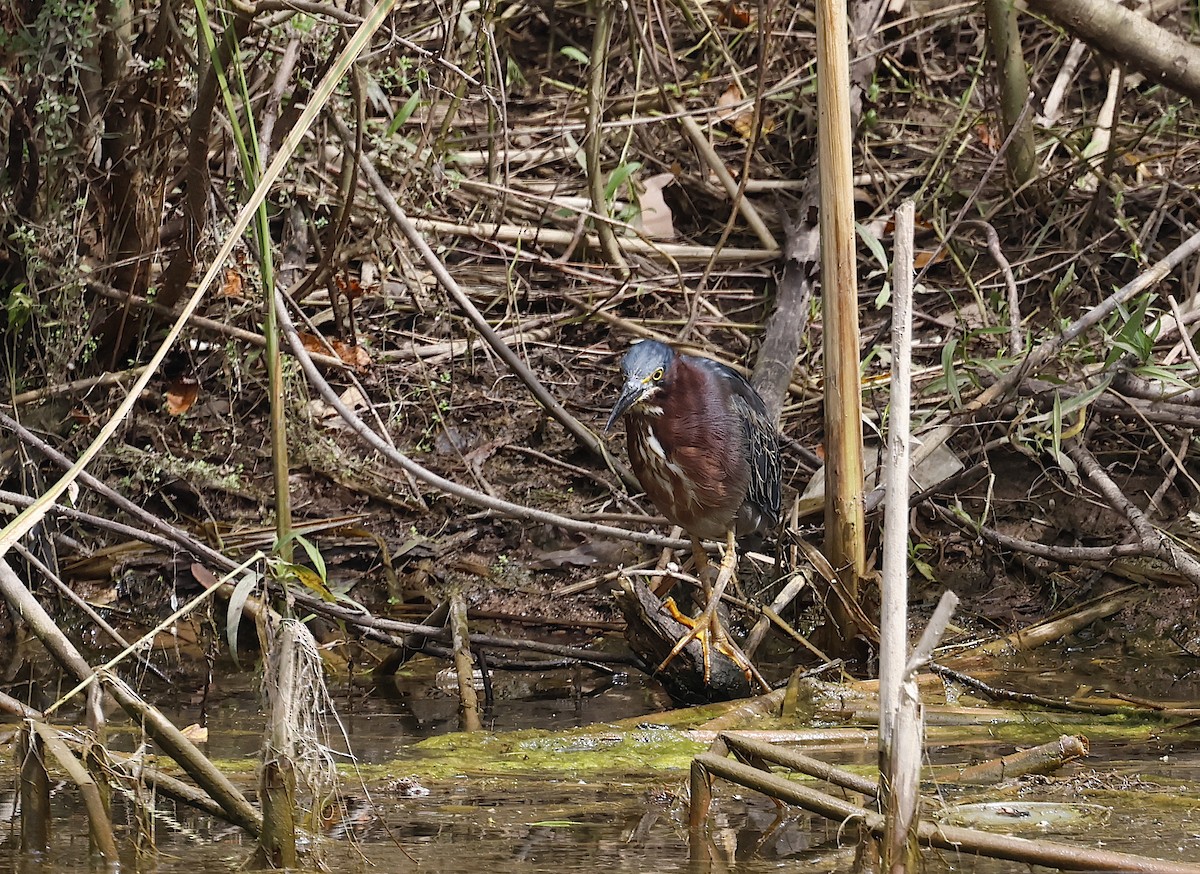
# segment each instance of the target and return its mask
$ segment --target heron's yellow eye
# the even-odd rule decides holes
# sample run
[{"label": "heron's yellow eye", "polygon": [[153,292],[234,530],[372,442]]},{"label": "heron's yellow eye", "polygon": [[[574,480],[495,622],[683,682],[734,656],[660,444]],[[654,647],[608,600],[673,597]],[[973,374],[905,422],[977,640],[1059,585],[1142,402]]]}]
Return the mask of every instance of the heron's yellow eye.
[{"label": "heron's yellow eye", "polygon": [[657,382],[661,381],[664,377],[664,371],[662,367],[656,369],[652,375],[652,381]]}]

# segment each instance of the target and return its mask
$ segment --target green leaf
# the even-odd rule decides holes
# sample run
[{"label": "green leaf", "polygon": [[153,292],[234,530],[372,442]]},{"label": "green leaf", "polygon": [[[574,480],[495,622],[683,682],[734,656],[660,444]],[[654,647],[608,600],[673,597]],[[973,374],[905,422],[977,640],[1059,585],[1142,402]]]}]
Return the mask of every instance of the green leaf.
[{"label": "green leaf", "polygon": [[9,331],[17,331],[24,327],[29,320],[33,311],[33,299],[26,291],[27,286],[24,282],[16,284],[9,293],[5,306]]},{"label": "green leaf", "polygon": [[857,234],[870,251],[877,262],[886,275],[889,270],[889,262],[886,253],[880,240],[865,226],[859,222],[855,222],[855,229]]},{"label": "green leaf", "polygon": [[1058,303],[1066,292],[1075,285],[1076,281],[1075,264],[1071,262],[1066,271],[1051,293],[1051,300],[1054,307],[1057,308]]},{"label": "green leaf", "polygon": [[1112,381],[1113,377],[1110,373],[1100,380],[1097,385],[1085,391],[1061,401],[1061,411],[1064,416],[1069,415],[1077,410],[1087,407],[1108,388]]},{"label": "green leaf", "polygon": [[308,539],[298,534],[293,534],[295,541],[300,544],[307,554],[311,563],[320,577],[322,582],[326,582],[328,578],[327,569],[322,555],[317,545]]},{"label": "green leaf", "polygon": [[1151,294],[1146,294],[1139,297],[1137,306],[1133,312],[1127,314],[1123,312],[1124,324],[1113,342],[1113,350],[1108,357],[1107,363],[1111,365],[1123,354],[1133,354],[1141,364],[1150,359],[1153,349],[1154,339],[1143,327],[1151,300]]},{"label": "green leaf", "polygon": [[1147,379],[1157,379],[1176,386],[1185,391],[1190,391],[1195,387],[1189,380],[1174,369],[1152,364],[1148,364],[1136,368],[1134,372]]},{"label": "green leaf", "polygon": [[406,123],[420,104],[421,94],[419,90],[416,90],[405,103],[396,114],[386,132],[386,137],[390,138],[398,131],[400,127]]},{"label": "green leaf", "polygon": [[297,581],[307,589],[327,603],[335,603],[340,599],[330,590],[325,579],[312,569],[306,566],[293,563],[278,562],[276,566],[277,573],[289,580]]},{"label": "green leaf", "polygon": [[961,406],[961,397],[958,390],[957,377],[954,362],[958,344],[957,338],[950,338],[942,349],[941,362],[946,383],[946,389],[950,396],[954,406]]},{"label": "green leaf", "polygon": [[615,197],[616,192],[628,181],[631,176],[641,169],[642,164],[638,162],[625,162],[618,166],[611,175],[605,187],[604,195],[607,202],[611,202]]},{"label": "green leaf", "polygon": [[565,46],[560,49],[560,53],[566,57],[582,65],[587,66],[591,63],[588,56],[576,47],[572,46]]}]

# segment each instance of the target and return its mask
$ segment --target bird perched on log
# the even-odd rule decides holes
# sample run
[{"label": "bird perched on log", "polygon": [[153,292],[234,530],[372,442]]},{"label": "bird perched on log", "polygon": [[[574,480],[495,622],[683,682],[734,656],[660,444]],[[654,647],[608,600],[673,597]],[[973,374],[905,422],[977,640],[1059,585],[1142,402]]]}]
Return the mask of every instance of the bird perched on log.
[{"label": "bird perched on log", "polygon": [[[606,425],[606,434],[621,417],[625,417],[630,463],[643,488],[659,511],[691,536],[697,573],[705,590],[706,606],[659,667],[661,671],[691,640],[698,639],[703,647],[705,684],[709,683],[711,646],[715,645],[750,675],[754,668],[723,631],[716,609],[737,566],[736,537],[756,532],[767,532],[779,526],[781,508],[781,466],[777,431],[759,394],[742,375],[722,363],[707,358],[679,354],[661,342],[646,339],[632,346],[620,363],[624,382]],[[703,538],[724,542],[725,554],[714,582],[709,582]]]}]

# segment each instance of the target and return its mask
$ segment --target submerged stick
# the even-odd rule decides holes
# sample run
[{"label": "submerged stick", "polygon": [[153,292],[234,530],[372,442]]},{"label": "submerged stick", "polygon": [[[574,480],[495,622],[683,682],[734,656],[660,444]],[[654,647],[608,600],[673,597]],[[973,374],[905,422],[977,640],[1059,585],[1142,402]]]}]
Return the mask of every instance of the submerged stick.
[{"label": "submerged stick", "polygon": [[194,786],[162,772],[155,767],[144,764],[140,759],[133,756],[123,756],[109,752],[109,765],[120,778],[135,783],[143,783],[151,787],[153,791],[187,805],[206,815],[236,825],[229,817],[226,811],[209,796]]},{"label": "submerged stick", "polygon": [[[955,852],[1058,868],[1070,871],[1118,871],[1142,874],[1200,874],[1200,865],[1151,858],[1079,846],[1071,846],[1050,841],[1032,840],[936,823],[922,820],[917,827],[918,838],[923,845]],[[708,772],[844,824],[859,824],[874,836],[883,835],[884,817],[862,807],[767,772],[706,752],[694,760]]]},{"label": "submerged stick", "polygon": [[224,809],[230,821],[256,837],[262,829],[262,817],[226,776],[168,719],[155,707],[146,702],[127,684],[111,672],[105,671],[100,674],[106,689],[117,702],[178,765]]},{"label": "submerged stick", "polygon": [[465,599],[460,591],[450,595],[449,621],[452,636],[453,658],[457,674],[457,679],[460,701],[459,706],[460,726],[463,731],[482,731],[478,699],[474,683],[474,666],[470,648],[470,639]]},{"label": "submerged stick", "polygon": [[32,721],[31,725],[41,740],[45,753],[53,757],[77,786],[83,799],[89,822],[89,833],[92,846],[108,864],[119,863],[119,856],[108,811],[96,781],[61,738],[57,729],[44,722]]},{"label": "submerged stick", "polygon": [[50,846],[50,784],[44,761],[44,748],[40,735],[32,729],[33,721],[29,720],[22,726],[17,748],[20,759],[20,779],[19,798],[21,807],[20,826],[20,847],[23,854],[44,853]]}]

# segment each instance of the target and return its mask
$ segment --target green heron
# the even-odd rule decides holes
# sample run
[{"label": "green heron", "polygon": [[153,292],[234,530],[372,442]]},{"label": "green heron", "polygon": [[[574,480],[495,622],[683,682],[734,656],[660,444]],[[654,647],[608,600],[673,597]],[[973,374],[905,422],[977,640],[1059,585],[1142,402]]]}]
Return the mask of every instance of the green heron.
[{"label": "green heron", "polygon": [[[749,674],[753,668],[724,632],[715,610],[736,567],[736,536],[775,529],[781,518],[781,467],[777,432],[757,391],[737,372],[716,360],[679,354],[663,343],[647,339],[632,346],[621,362],[624,383],[606,425],[606,433],[625,415],[630,463],[644,490],[661,513],[688,533],[693,543],[693,555],[708,601],[689,633],[683,636],[659,667],[660,671],[693,639],[700,638],[704,654],[705,684],[709,683],[709,636]],[[701,539],[723,540],[727,549],[715,582],[710,584],[705,573],[707,562]]]}]

